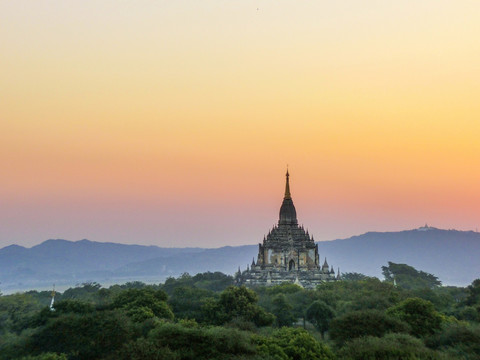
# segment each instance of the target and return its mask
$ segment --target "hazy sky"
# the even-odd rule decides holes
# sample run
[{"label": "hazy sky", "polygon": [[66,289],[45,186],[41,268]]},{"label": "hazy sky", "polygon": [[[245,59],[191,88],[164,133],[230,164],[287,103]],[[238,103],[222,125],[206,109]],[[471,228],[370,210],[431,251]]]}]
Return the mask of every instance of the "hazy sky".
[{"label": "hazy sky", "polygon": [[50,238],[83,239],[169,246],[215,246],[259,243],[277,219],[283,195],[285,168],[289,164],[292,195],[299,219],[318,241],[339,238],[367,232],[410,229],[427,223],[440,228],[474,229],[480,226],[480,4],[478,0],[325,1],[173,0],[163,1],[42,1],[0,0],[0,247],[14,243],[29,246]]}]

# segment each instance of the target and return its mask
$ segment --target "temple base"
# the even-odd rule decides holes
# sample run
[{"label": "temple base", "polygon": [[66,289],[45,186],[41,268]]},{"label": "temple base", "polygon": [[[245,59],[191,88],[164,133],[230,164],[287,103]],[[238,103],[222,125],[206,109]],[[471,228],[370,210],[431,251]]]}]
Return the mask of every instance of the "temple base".
[{"label": "temple base", "polygon": [[302,271],[301,270],[289,271],[281,269],[254,269],[245,271],[242,273],[237,273],[235,279],[237,285],[254,286],[269,286],[280,285],[286,283],[296,284],[307,289],[313,289],[326,282],[336,281],[337,279],[334,273],[325,273],[320,270]]}]

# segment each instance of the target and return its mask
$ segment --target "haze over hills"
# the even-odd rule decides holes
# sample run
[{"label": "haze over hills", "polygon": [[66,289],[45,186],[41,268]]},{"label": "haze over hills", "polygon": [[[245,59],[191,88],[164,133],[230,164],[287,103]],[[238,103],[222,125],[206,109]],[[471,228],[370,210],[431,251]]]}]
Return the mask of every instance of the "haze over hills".
[{"label": "haze over hills", "polygon": [[480,277],[480,233],[472,231],[444,230],[431,227],[422,227],[417,229],[395,232],[370,232],[346,239],[323,242],[319,246],[323,249],[323,253],[340,265],[342,272],[358,272],[383,278],[380,268],[389,261],[408,264],[416,268],[433,274],[438,277],[444,285],[453,285],[464,286],[471,283],[475,279]]},{"label": "haze over hills", "polygon": [[[154,246],[127,245],[112,243],[102,243],[85,240],[76,241],[58,240],[48,240],[29,249],[14,244],[0,249],[0,290],[5,293],[18,290],[35,289],[50,287],[54,283],[62,286],[72,286],[81,282],[95,281],[102,284],[119,283],[136,280],[151,282],[160,282],[170,276],[178,276],[185,272],[193,274],[200,272],[217,271],[232,274],[241,266],[242,270],[257,256],[258,245],[249,245],[232,247],[228,246],[214,249],[194,248],[163,248]],[[340,272],[358,272],[382,278],[381,267],[389,261],[409,264],[416,268],[437,275],[445,285],[467,285],[480,276],[480,233],[469,231],[443,230],[430,227],[425,227],[417,229],[395,232],[370,232],[346,239],[318,242],[322,264],[326,255],[329,264],[340,268]]]}]

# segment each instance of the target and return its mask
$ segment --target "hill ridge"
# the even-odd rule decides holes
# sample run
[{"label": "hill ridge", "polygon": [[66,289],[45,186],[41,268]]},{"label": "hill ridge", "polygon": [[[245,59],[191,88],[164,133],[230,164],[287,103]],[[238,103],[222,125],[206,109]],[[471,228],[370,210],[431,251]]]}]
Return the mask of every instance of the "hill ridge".
[{"label": "hill ridge", "polygon": [[[244,270],[257,254],[257,245],[225,246],[218,248],[166,248],[155,245],[122,244],[111,242],[98,242],[86,239],[74,241],[59,239],[50,239],[29,248],[13,244],[0,249],[0,290],[33,288],[41,284],[62,283],[74,284],[89,281],[104,283],[122,282],[134,280],[161,282],[168,276],[178,276],[185,272],[193,273],[209,271],[219,271],[232,274],[240,267]],[[467,285],[480,276],[480,233],[472,231],[446,230],[429,227],[427,231],[415,229],[392,232],[377,232],[373,231],[343,239],[318,242],[321,258],[327,257],[329,264],[340,268],[341,272],[359,272],[367,275],[381,277],[381,266],[386,265],[388,261],[405,263],[438,276],[444,284]]]}]

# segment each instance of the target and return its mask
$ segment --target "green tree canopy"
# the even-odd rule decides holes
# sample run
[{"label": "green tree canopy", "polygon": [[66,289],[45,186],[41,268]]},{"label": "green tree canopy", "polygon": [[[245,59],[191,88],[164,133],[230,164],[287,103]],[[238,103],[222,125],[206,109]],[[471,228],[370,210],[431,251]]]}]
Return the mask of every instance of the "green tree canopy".
[{"label": "green tree canopy", "polygon": [[121,350],[117,352],[116,360],[179,360],[182,358],[180,356],[169,348],[160,344],[152,339],[146,339],[142,337],[135,340],[129,342],[125,344]]},{"label": "green tree canopy", "polygon": [[284,294],[277,294],[272,301],[272,312],[276,318],[276,322],[277,326],[281,327],[286,326],[291,326],[295,322],[296,318],[293,312],[293,307],[288,301]]},{"label": "green tree canopy", "polygon": [[247,356],[255,354],[255,347],[247,333],[234,329],[215,327],[208,328],[185,326],[182,324],[164,323],[159,325],[150,332],[145,340],[141,338],[125,345],[119,353],[118,359],[152,360],[171,360],[175,359],[190,360],[200,360],[231,359],[236,357],[243,358]]},{"label": "green tree canopy", "polygon": [[326,345],[315,340],[306,330],[298,328],[290,328],[284,327],[273,332],[271,339],[275,344],[279,346],[288,357],[289,359],[302,360],[327,360],[334,359],[334,355]]},{"label": "green tree canopy", "polygon": [[315,299],[321,300],[334,309],[338,315],[357,310],[369,310],[367,309],[385,310],[398,302],[400,298],[401,294],[399,294],[405,290],[396,288],[391,283],[383,282],[376,278],[369,278],[359,281],[341,281],[330,283],[321,284],[314,293]]},{"label": "green tree canopy", "polygon": [[209,290],[214,291],[221,291],[225,289],[229,286],[233,285],[234,281],[232,276],[224,274],[220,272],[206,272],[204,273],[199,273],[192,277],[192,280],[195,287]]},{"label": "green tree canopy", "polygon": [[321,334],[322,338],[324,338],[324,334],[329,328],[330,321],[334,318],[335,314],[333,309],[324,302],[323,301],[317,300],[311,304],[308,308],[306,312],[306,317],[308,321],[310,321]]},{"label": "green tree canopy", "polygon": [[55,303],[55,311],[57,314],[62,313],[70,313],[85,314],[93,312],[95,310],[95,306],[91,303],[78,300],[66,299]]},{"label": "green tree canopy", "polygon": [[377,310],[364,310],[362,311],[358,311],[350,312],[333,320],[330,324],[330,330],[329,335],[337,344],[341,345],[350,340],[361,337],[370,336],[381,337],[387,333],[407,333],[409,330],[409,326],[404,322]]},{"label": "green tree canopy", "polygon": [[92,301],[96,300],[97,295],[98,291],[101,287],[100,283],[92,282],[86,282],[79,286],[72,288],[67,289],[62,295],[62,299],[75,299],[85,301]]},{"label": "green tree canopy", "polygon": [[117,295],[112,304],[113,308],[120,308],[125,310],[129,316],[131,316],[134,321],[140,322],[145,320],[154,316],[166,319],[173,319],[174,317],[173,313],[166,302],[167,298],[167,294],[162,290],[155,290],[149,287],[139,289],[133,288],[125,290]]},{"label": "green tree canopy", "polygon": [[468,293],[466,301],[467,304],[470,305],[480,304],[480,279],[475,279],[472,283],[472,284],[467,287]]},{"label": "green tree canopy", "polygon": [[340,359],[359,360],[399,360],[403,359],[408,360],[433,360],[438,358],[436,354],[431,350],[425,347],[422,341],[406,334],[388,334],[381,338],[371,336],[358,338],[347,343],[339,352]]},{"label": "green tree canopy", "polygon": [[19,294],[5,295],[0,297],[0,336],[3,332],[10,331],[20,333],[23,328],[27,326],[32,316],[41,308],[41,303],[29,294]]},{"label": "green tree canopy", "polygon": [[216,295],[211,291],[200,288],[185,286],[175,287],[171,296],[170,295],[169,303],[174,313],[176,318],[187,319],[195,319],[200,322],[204,322],[202,310],[202,306],[207,298],[212,298]]},{"label": "green tree canopy", "polygon": [[434,288],[441,285],[441,281],[435,276],[431,274],[421,271],[416,270],[414,267],[404,264],[397,264],[392,262],[388,262],[388,266],[382,266],[382,272],[385,278],[385,280],[393,283],[395,279],[397,286],[407,289]]},{"label": "green tree canopy", "polygon": [[282,284],[264,288],[269,295],[284,294],[291,294],[295,293],[300,292],[304,289],[298,285],[290,283],[282,283]]},{"label": "green tree canopy", "polygon": [[221,293],[219,300],[211,299],[206,299],[202,308],[206,321],[213,324],[220,325],[231,321],[235,319],[251,322],[258,326],[264,326],[272,324],[276,318],[272,314],[268,313],[257,304],[258,296],[254,291],[243,286],[239,287],[234,286],[230,286]]},{"label": "green tree canopy", "polygon": [[476,326],[472,326],[460,323],[451,323],[444,330],[433,335],[426,339],[426,345],[434,349],[444,349],[452,358],[456,357],[464,359],[480,359],[480,327]]},{"label": "green tree canopy", "polygon": [[41,327],[27,338],[22,350],[27,354],[32,355],[39,355],[45,352],[51,352],[67,354],[68,358],[72,360],[105,358],[119,348],[133,336],[129,322],[124,315],[116,311],[96,311],[89,314],[66,314],[50,320],[45,326]]},{"label": "green tree canopy", "polygon": [[341,278],[342,280],[347,281],[361,281],[369,279],[370,277],[361,273],[353,272],[349,272],[345,273],[342,273]]},{"label": "green tree canopy", "polygon": [[407,323],[410,325],[411,329],[410,333],[415,336],[420,337],[432,334],[436,331],[440,329],[442,322],[442,317],[435,309],[431,302],[418,298],[409,298],[387,310],[387,314]]}]

